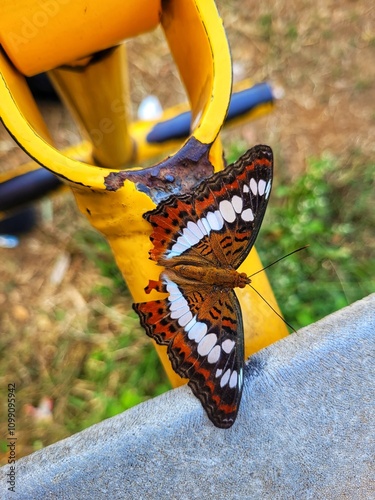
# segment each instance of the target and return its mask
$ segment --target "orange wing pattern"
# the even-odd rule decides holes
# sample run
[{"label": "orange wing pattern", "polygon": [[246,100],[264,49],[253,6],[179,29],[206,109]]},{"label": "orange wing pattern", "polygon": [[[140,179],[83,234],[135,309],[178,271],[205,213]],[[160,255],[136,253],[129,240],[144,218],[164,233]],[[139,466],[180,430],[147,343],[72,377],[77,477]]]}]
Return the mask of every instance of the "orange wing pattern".
[{"label": "orange wing pattern", "polygon": [[[133,305],[147,334],[160,344],[168,346],[168,354],[174,369],[181,376],[189,379],[189,385],[202,403],[210,419],[217,427],[227,428],[234,424],[242,395],[244,354],[242,317],[240,307],[233,289],[237,285],[235,279],[232,284],[223,279],[223,268],[227,274],[233,272],[245,259],[254,243],[264,216],[271,188],[273,163],[271,149],[267,146],[256,146],[243,155],[237,162],[203,182],[194,193],[181,196],[173,196],[143,216],[152,224],[153,231],[150,237],[154,247],[150,252],[150,258],[165,267],[158,282],[150,282],[146,291],[153,289],[170,294],[167,298]],[[201,268],[209,269],[208,273],[196,273]],[[206,276],[199,280],[196,276]]]}]

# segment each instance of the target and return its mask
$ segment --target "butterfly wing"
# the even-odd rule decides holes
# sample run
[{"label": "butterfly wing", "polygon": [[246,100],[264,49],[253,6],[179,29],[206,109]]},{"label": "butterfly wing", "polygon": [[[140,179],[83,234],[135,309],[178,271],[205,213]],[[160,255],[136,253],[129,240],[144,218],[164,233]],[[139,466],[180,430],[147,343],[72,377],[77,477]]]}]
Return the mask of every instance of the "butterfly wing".
[{"label": "butterfly wing", "polygon": [[242,318],[238,301],[233,290],[213,292],[209,287],[202,286],[198,290],[188,286],[176,285],[167,271],[161,275],[162,285],[159,290],[167,291],[169,295],[167,299],[137,304],[133,306],[139,315],[147,334],[160,344],[168,346],[168,354],[174,370],[182,377],[189,379],[189,385],[204,407],[210,419],[219,428],[229,428],[234,422],[237,414],[242,392],[244,355]]},{"label": "butterfly wing", "polygon": [[237,298],[232,289],[225,289],[218,284],[214,287],[205,283],[188,283],[175,275],[174,266],[183,263],[202,267],[211,266],[218,268],[237,268],[245,259],[254,243],[266,209],[272,181],[272,150],[267,146],[257,146],[250,150],[235,163],[200,185],[193,194],[171,197],[152,211],[143,215],[154,227],[150,239],[154,243],[149,257],[167,269],[161,273],[160,282],[150,282],[145,291],[153,289],[170,294],[166,299],[133,305],[148,335],[160,344],[168,346],[168,353],[175,371],[183,377],[187,378],[194,393],[201,401],[211,421],[218,427],[227,428],[232,425],[236,417],[242,391],[244,349],[242,317]]},{"label": "butterfly wing", "polygon": [[273,169],[273,161],[272,150],[267,146],[256,146],[243,155],[237,162],[229,166],[225,170],[214,175],[198,187],[194,194],[178,196],[172,196],[157,208],[144,216],[153,226],[151,237],[154,247],[150,253],[150,258],[165,265],[173,265],[174,260],[188,260],[198,265],[214,265],[218,267],[231,267],[236,269],[245,259],[254,243],[261,225],[266,209],[271,188]]}]

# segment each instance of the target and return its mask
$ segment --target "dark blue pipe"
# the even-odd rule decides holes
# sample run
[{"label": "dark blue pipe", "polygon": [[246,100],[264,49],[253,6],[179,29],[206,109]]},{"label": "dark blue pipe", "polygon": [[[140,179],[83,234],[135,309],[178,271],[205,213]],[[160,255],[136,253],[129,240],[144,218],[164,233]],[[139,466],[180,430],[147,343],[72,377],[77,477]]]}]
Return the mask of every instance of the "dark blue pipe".
[{"label": "dark blue pipe", "polygon": [[43,168],[37,168],[39,169],[18,176],[0,184],[0,211],[4,211],[15,208],[29,202],[39,199],[40,197],[62,185],[61,181],[53,174],[49,171]]},{"label": "dark blue pipe", "polygon": [[[229,122],[249,112],[259,106],[264,104],[273,102],[272,87],[267,83],[260,83],[249,89],[233,93],[231,99],[227,117],[225,123]],[[146,139],[148,143],[162,143],[167,141],[187,138],[190,134],[191,116],[191,112],[184,112],[176,117],[157,123],[148,134]]]}]

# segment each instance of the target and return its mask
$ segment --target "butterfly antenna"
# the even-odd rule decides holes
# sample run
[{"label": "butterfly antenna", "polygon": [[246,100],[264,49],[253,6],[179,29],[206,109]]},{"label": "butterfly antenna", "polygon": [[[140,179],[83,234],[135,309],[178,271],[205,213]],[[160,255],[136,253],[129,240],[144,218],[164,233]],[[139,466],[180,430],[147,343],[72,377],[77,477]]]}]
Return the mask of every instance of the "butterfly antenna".
[{"label": "butterfly antenna", "polygon": [[288,327],[292,329],[294,333],[298,333],[297,332],[294,327],[283,318],[276,310],[260,293],[250,284],[249,285],[259,296],[270,308]]},{"label": "butterfly antenna", "polygon": [[287,254],[268,265],[257,271],[248,277],[251,278],[257,274],[265,270],[284,259],[304,249],[305,249],[310,245],[306,245],[304,246],[299,248]]},{"label": "butterfly antenna", "polygon": [[[302,250],[308,247],[310,245],[306,245],[304,246],[299,248],[287,254],[268,265],[257,271],[248,277],[250,278],[259,273],[263,271],[284,259],[289,256]],[[267,300],[251,285],[249,283],[249,285],[260,297],[271,309],[284,323],[296,333],[296,332],[295,328],[284,319]]]}]

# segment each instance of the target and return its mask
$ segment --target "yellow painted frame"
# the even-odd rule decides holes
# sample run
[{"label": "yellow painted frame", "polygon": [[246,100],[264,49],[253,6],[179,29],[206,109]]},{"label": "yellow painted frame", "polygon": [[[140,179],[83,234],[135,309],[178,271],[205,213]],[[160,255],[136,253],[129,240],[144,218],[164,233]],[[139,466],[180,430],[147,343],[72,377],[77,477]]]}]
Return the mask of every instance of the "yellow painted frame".
[{"label": "yellow painted frame", "polygon": [[[90,165],[67,156],[55,149],[50,143],[46,132],[24,87],[24,79],[5,55],[0,54],[0,117],[9,132],[26,152],[38,163],[62,178],[70,187],[83,214],[88,217],[92,225],[106,236],[110,244],[117,263],[136,302],[152,299],[143,290],[149,279],[157,279],[161,269],[148,259],[150,226],[141,218],[144,212],[153,208],[155,204],[149,196],[138,190],[136,184],[128,180],[115,191],[108,191],[104,182],[110,172],[119,174],[120,169],[110,169],[97,165]],[[229,50],[221,19],[212,0],[180,0],[163,3],[164,9],[161,13],[161,23],[189,97],[193,118],[191,137],[178,152],[180,158],[184,158],[193,139],[202,150],[206,149],[210,160],[217,170],[223,167],[221,145],[217,138],[225,118],[231,96],[231,62]],[[254,293],[244,289],[238,292],[243,313],[247,356],[288,334],[285,325]],[[274,304],[275,300],[265,274],[261,272],[254,280],[254,286],[270,302]],[[250,275],[261,267],[255,248],[240,269]],[[172,371],[164,348],[157,349],[168,374],[174,386],[181,384],[181,379]]]}]

